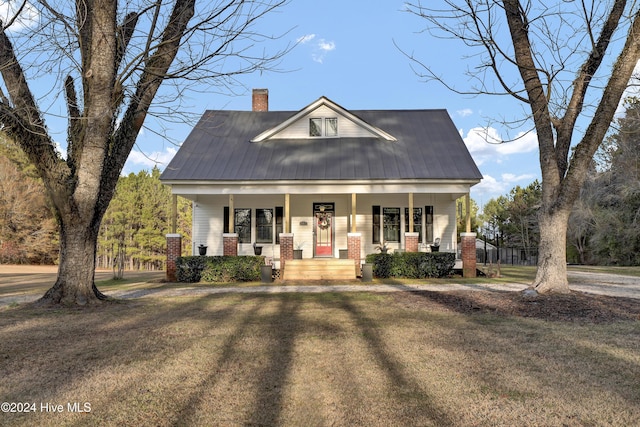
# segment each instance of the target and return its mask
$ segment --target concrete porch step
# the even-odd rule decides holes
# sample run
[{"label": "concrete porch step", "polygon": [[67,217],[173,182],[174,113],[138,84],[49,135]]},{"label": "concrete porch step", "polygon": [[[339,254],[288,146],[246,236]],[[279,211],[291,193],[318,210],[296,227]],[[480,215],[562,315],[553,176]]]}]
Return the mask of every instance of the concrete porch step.
[{"label": "concrete porch step", "polygon": [[354,260],[347,259],[327,258],[314,258],[312,259],[301,259],[287,260],[285,264],[283,280],[356,280],[356,266]]}]

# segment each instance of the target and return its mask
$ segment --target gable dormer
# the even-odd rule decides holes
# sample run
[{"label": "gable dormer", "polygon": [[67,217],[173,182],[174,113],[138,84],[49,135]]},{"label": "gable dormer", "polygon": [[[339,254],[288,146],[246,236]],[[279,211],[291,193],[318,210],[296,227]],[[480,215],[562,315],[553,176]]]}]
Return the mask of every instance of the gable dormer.
[{"label": "gable dormer", "polygon": [[394,137],[381,129],[371,125],[337,104],[325,97],[321,97],[285,121],[274,127],[263,132],[254,138],[250,142],[260,142],[279,139],[305,139],[328,138],[377,138],[388,141],[397,141]]}]

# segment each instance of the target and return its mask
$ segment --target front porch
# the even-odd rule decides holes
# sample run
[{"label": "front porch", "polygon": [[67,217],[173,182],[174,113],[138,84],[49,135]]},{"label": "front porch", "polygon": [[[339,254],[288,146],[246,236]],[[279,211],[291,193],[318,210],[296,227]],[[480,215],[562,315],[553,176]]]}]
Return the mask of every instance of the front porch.
[{"label": "front porch", "polygon": [[379,252],[381,246],[387,247],[389,251],[428,252],[438,237],[441,252],[458,253],[456,222],[457,200],[459,193],[434,193],[381,194],[331,193],[319,195],[303,194],[258,194],[210,195],[196,194],[190,195],[194,205],[193,228],[193,255],[198,255],[198,246],[208,246],[207,255],[254,255],[255,246],[259,246],[268,263],[281,272],[283,279],[286,263],[294,258],[311,259],[333,259],[348,258],[358,272],[367,254]]}]

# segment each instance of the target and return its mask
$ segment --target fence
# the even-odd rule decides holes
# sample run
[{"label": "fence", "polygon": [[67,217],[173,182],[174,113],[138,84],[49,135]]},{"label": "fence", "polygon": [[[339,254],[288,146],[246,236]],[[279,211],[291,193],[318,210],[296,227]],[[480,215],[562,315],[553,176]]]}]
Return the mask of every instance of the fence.
[{"label": "fence", "polygon": [[526,249],[522,248],[503,248],[487,247],[486,254],[484,248],[476,248],[476,259],[478,264],[482,264],[497,263],[499,259],[501,264],[518,265],[529,265],[533,266],[537,265],[538,259],[538,248],[530,248]]}]

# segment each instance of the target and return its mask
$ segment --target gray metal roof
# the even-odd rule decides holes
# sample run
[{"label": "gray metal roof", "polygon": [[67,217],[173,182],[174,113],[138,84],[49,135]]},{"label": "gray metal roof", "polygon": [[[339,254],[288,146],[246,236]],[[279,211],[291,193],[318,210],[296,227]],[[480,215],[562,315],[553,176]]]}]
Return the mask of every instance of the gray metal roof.
[{"label": "gray metal roof", "polygon": [[206,111],[162,174],[161,179],[167,181],[192,180],[201,181],[311,180],[428,179],[480,180],[482,176],[446,110],[376,110],[348,111],[360,119],[394,136],[398,141],[388,141],[381,138],[339,138],[271,139],[260,142],[249,142],[257,135],[280,124],[297,113],[278,111],[259,112],[247,111]]}]

